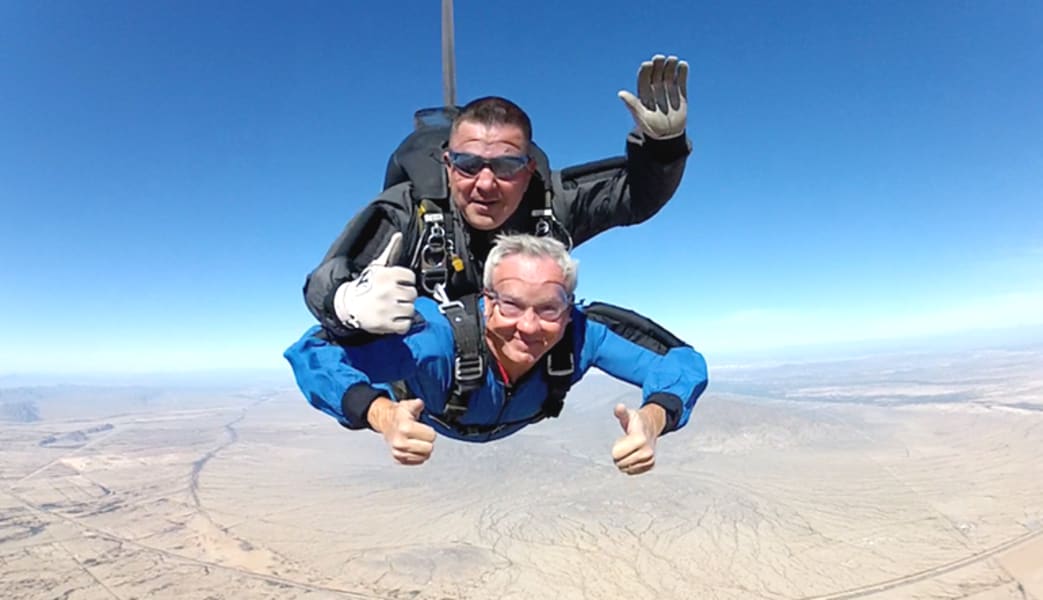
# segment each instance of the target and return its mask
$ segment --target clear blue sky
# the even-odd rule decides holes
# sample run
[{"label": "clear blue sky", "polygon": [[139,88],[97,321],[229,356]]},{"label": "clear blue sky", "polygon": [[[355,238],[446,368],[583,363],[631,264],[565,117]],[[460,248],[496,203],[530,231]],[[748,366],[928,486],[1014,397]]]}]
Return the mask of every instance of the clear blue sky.
[{"label": "clear blue sky", "polygon": [[[709,355],[814,342],[848,341],[1043,323],[1043,3],[1033,2],[535,2],[508,4],[456,0],[457,92],[462,101],[487,93],[512,97],[532,114],[537,140],[558,167],[621,153],[631,120],[615,92],[633,88],[637,64],[657,52],[677,54],[690,62],[690,133],[695,146],[682,187],[668,206],[649,223],[608,233],[581,248],[581,295],[632,306],[670,327]],[[438,1],[391,2],[0,2],[0,373],[173,370],[206,367],[280,367],[282,350],[313,322],[300,297],[301,284],[348,218],[378,192],[388,153],[409,130],[414,109],[441,103]]]}]

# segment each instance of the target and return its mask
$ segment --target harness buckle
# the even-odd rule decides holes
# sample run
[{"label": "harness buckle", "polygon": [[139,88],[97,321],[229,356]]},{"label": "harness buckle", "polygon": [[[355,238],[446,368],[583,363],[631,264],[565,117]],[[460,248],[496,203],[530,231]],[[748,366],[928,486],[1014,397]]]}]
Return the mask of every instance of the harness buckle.
[{"label": "harness buckle", "polygon": [[456,429],[462,426],[455,424],[456,419],[457,421],[468,410],[466,405],[447,404],[443,410],[443,415],[444,419],[439,420],[442,425],[452,429]]},{"label": "harness buckle", "polygon": [[[462,311],[466,309],[460,300],[447,301],[447,297],[445,294],[444,287],[440,287],[431,291],[435,295],[435,299],[440,301],[437,309],[448,317],[452,318],[448,311],[452,309],[459,309]],[[457,316],[457,321],[459,321],[459,316]]]},{"label": "harness buckle", "polygon": [[434,294],[436,289],[443,287],[448,281],[448,271],[443,267],[437,268],[423,269],[421,273],[421,285],[429,293]]},{"label": "harness buckle", "polygon": [[546,369],[546,373],[551,376],[569,376],[573,374],[575,370],[574,359],[572,351],[568,353],[568,362],[567,367],[560,369],[556,369],[554,365],[554,352],[548,354]]},{"label": "harness buckle", "polygon": [[473,357],[456,357],[454,363],[454,371],[458,381],[465,382],[469,382],[477,380],[484,374],[485,366],[483,357],[480,354]]}]

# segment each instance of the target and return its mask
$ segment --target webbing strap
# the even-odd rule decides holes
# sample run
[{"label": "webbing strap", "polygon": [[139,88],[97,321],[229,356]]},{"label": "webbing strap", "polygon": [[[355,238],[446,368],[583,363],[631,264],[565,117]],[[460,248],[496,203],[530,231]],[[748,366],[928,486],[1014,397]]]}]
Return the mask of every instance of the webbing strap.
[{"label": "webbing strap", "polygon": [[550,236],[560,241],[565,245],[567,250],[571,251],[573,247],[573,242],[571,234],[568,231],[556,217],[553,210],[553,193],[548,189],[545,193],[545,198],[544,207],[539,209],[535,209],[530,212],[530,216],[535,219],[534,234],[538,237]]},{"label": "webbing strap", "polygon": [[480,386],[484,379],[484,359],[480,377],[476,386],[467,392],[461,392],[458,377],[454,381],[454,388],[446,403],[443,414],[427,413],[432,420],[454,431],[462,437],[479,437],[493,435],[511,427],[536,423],[546,418],[555,418],[559,416],[563,407],[564,399],[572,385],[572,377],[575,371],[572,328],[570,323],[563,339],[549,352],[544,363],[544,374],[547,384],[548,392],[540,411],[528,418],[512,421],[490,424],[463,424],[458,421],[467,409],[467,393]]},{"label": "webbing strap", "polygon": [[421,208],[422,233],[414,259],[414,268],[419,270],[421,288],[432,294],[437,285],[447,285],[449,277],[448,266],[452,249],[452,233],[451,222],[445,218],[443,213],[433,201],[422,201]]},{"label": "webbing strap", "polygon": [[447,318],[453,331],[455,353],[452,389],[445,405],[444,416],[448,422],[455,422],[466,412],[470,393],[482,385],[486,371],[485,345],[482,333],[482,323],[477,304],[478,294],[468,294],[455,301],[441,303],[439,309]]},{"label": "webbing strap", "polygon": [[573,350],[573,325],[570,321],[563,337],[550,351],[545,362],[545,373],[548,389],[548,393],[543,405],[542,412],[544,416],[554,418],[559,416],[563,407],[564,399],[572,385],[572,376],[575,370],[575,362]]}]

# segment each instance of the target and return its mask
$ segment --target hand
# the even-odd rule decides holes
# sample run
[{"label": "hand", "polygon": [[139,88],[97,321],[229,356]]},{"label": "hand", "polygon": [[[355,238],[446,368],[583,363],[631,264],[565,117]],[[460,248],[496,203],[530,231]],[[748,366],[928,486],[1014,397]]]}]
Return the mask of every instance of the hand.
[{"label": "hand", "polygon": [[[656,441],[665,423],[665,413],[660,405],[648,404],[639,411],[628,409],[621,403],[615,406],[614,413],[626,435],[617,440],[612,449],[613,460],[619,470],[629,475],[635,475],[647,472],[654,467]],[[654,413],[657,408],[660,413]],[[656,419],[656,414],[661,418]]]},{"label": "hand", "polygon": [[674,56],[665,57],[657,54],[649,61],[643,62],[638,71],[637,85],[638,97],[622,89],[618,94],[632,114],[636,124],[647,137],[659,140],[674,138],[683,134],[686,126],[687,108],[687,86],[688,64]]},{"label": "hand", "polygon": [[378,398],[370,407],[366,417],[372,427],[382,434],[391,451],[392,457],[402,465],[419,465],[428,460],[432,452],[436,434],[433,428],[420,422],[419,418],[424,408],[424,402],[418,398],[394,402],[387,398]]},{"label": "hand", "polygon": [[406,267],[394,266],[400,255],[402,232],[395,232],[379,256],[370,263],[358,279],[341,284],[335,293],[334,306],[337,317],[348,326],[376,334],[405,334],[410,328],[414,312],[414,302],[417,296],[414,272]]}]

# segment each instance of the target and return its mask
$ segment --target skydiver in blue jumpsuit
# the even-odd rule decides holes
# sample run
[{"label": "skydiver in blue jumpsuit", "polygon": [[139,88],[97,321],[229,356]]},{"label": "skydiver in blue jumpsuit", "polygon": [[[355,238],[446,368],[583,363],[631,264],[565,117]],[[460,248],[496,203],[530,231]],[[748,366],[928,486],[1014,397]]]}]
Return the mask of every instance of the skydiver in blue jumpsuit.
[{"label": "skydiver in blue jumpsuit", "polygon": [[[483,315],[480,342],[484,356],[472,389],[462,391],[459,385],[461,344],[449,319],[457,313],[429,298],[418,298],[413,326],[405,335],[387,334],[353,345],[336,344],[320,327],[314,327],[285,352],[302,392],[312,405],[350,429],[370,428],[383,435],[395,460],[403,464],[421,464],[429,458],[438,434],[466,441],[483,442],[506,437],[561,410],[561,400],[570,385],[580,380],[592,366],[642,389],[642,404],[637,410],[618,403],[613,410],[624,432],[611,451],[616,465],[625,474],[641,474],[654,467],[656,438],[687,425],[694,405],[707,386],[707,365],[699,353],[647,319],[625,310],[601,304],[577,305],[573,303],[577,266],[562,243],[548,237],[517,234],[500,237],[485,263],[482,295],[475,303]],[[395,400],[385,384],[405,382]],[[399,241],[396,236],[384,254],[393,254]]]}]

